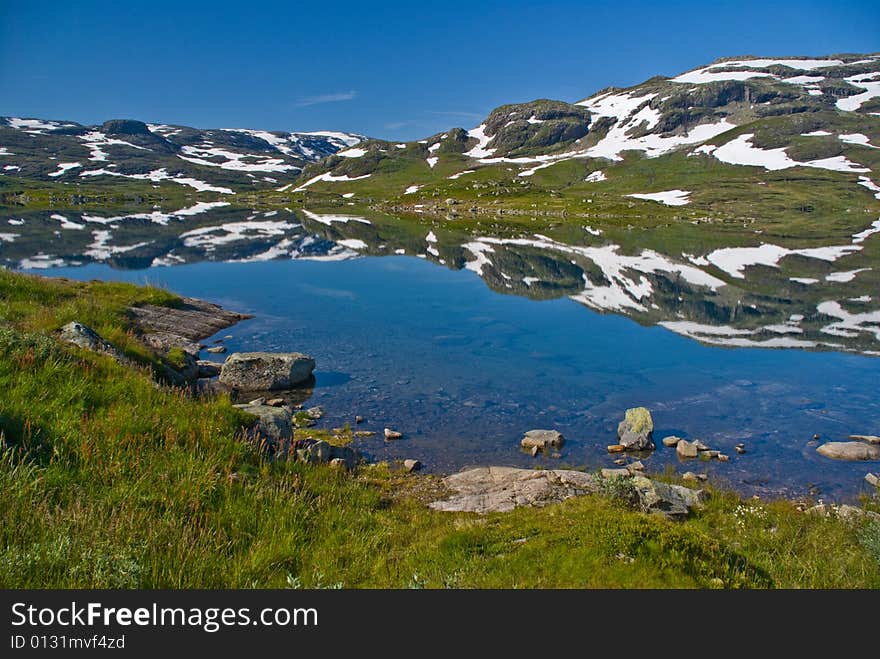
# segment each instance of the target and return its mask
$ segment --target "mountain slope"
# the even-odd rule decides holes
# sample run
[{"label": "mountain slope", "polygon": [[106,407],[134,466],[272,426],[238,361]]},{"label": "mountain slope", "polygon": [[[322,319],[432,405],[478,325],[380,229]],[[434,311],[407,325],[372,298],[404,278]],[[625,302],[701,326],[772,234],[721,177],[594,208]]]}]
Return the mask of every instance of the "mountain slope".
[{"label": "mountain slope", "polygon": [[[727,58],[671,78],[656,77],[629,89],[609,88],[576,103],[542,100],[496,108],[478,127],[467,131],[456,129],[415,142],[395,144],[372,139],[306,168],[295,190],[392,199],[403,204],[453,196],[484,206],[483,196],[534,202],[526,192],[549,188],[555,193],[573,192],[576,199],[568,208],[584,207],[593,191],[618,185],[619,199],[632,194],[643,203],[687,205],[701,188],[709,193],[720,180],[741,178],[745,167],[751,177],[762,172],[818,170],[820,180],[862,185],[862,191],[880,192],[872,175],[880,166],[880,55],[842,55],[820,58]],[[682,168],[681,156],[693,157],[710,168],[720,164],[734,167],[715,171],[711,181],[683,175],[664,191],[649,180],[631,176],[632,168],[616,169],[616,183],[608,183],[615,165],[669,157],[668,168]],[[627,177],[632,185],[619,185]]]},{"label": "mountain slope", "polygon": [[0,117],[0,175],[47,181],[90,183],[131,181],[172,182],[200,191],[226,194],[275,186],[298,175],[303,166],[361,142],[362,136],[336,132],[296,133],[242,129],[203,130],[188,127],[145,123],[132,120],[110,120],[99,126],[84,126],[73,122]]}]

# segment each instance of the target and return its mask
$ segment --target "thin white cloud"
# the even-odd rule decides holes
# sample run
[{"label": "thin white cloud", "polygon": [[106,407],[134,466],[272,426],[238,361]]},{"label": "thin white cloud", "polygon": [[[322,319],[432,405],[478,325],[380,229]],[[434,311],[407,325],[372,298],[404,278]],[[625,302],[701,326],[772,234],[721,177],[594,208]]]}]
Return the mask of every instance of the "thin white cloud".
[{"label": "thin white cloud", "polygon": [[324,94],[306,97],[302,98],[296,103],[296,107],[305,107],[319,104],[352,100],[357,97],[358,92],[354,90],[346,92],[341,92]]}]

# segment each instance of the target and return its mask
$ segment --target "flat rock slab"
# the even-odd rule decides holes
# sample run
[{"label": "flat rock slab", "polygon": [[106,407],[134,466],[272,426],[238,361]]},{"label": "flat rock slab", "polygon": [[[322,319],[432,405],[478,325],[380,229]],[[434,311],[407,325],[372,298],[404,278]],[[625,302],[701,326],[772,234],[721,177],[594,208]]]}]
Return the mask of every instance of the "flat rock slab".
[{"label": "flat rock slab", "polygon": [[129,312],[142,334],[141,340],[152,347],[166,351],[173,347],[178,347],[194,355],[199,351],[198,341],[211,336],[224,329],[252,316],[225,310],[214,304],[192,298],[183,298],[181,306],[174,308],[149,305],[129,308]]},{"label": "flat rock slab", "polygon": [[298,352],[286,353],[252,352],[250,353],[234,353],[229,356],[222,366],[219,380],[225,385],[246,391],[255,391],[289,389],[310,381],[316,362],[310,357]]},{"label": "flat rock slab", "polygon": [[533,470],[504,467],[482,467],[457,473],[443,479],[443,483],[456,494],[447,499],[430,503],[429,507],[435,510],[451,512],[474,512],[483,514],[493,512],[506,512],[521,506],[542,506],[562,501],[569,498],[597,491],[600,481],[594,475],[572,470]]},{"label": "flat rock slab", "polygon": [[526,449],[537,448],[543,451],[549,447],[558,448],[564,444],[564,438],[562,434],[555,430],[539,429],[535,429],[526,432],[521,441],[521,446]]},{"label": "flat rock slab", "polygon": [[852,461],[873,460],[880,460],[880,445],[867,443],[859,441],[854,441],[850,442],[829,442],[821,445],[816,450],[819,454],[832,459]]}]

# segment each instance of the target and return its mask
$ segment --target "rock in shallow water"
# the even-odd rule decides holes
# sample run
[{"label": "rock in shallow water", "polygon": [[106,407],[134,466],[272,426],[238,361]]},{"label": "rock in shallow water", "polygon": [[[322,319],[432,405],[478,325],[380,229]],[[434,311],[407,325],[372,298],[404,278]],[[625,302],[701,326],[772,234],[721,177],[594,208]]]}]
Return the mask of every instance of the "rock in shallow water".
[{"label": "rock in shallow water", "polygon": [[867,460],[880,460],[880,445],[866,443],[858,441],[850,442],[829,442],[821,445],[816,450],[819,454],[832,459],[852,461]]},{"label": "rock in shallow water", "polygon": [[654,448],[653,435],[654,424],[649,409],[642,407],[628,409],[625,414],[625,418],[618,426],[617,432],[620,444],[628,450],[646,450]]},{"label": "rock in shallow water", "polygon": [[232,353],[221,367],[220,381],[229,386],[246,391],[257,391],[287,389],[295,387],[308,381],[315,367],[314,359],[301,353],[279,353],[255,352],[251,353]]},{"label": "rock in shallow water", "polygon": [[549,447],[558,448],[564,444],[564,438],[561,433],[555,430],[538,429],[534,429],[525,433],[521,441],[521,446],[526,449],[536,448],[539,450],[545,450]]}]

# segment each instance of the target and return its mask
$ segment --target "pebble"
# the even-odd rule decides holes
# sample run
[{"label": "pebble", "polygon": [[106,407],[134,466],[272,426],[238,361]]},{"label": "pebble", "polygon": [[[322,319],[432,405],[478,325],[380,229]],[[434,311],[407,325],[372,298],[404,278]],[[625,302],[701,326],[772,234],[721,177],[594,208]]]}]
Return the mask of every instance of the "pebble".
[{"label": "pebble", "polygon": [[626,451],[624,446],[619,444],[614,444],[616,445],[608,445],[607,449],[609,453],[618,453]]},{"label": "pebble", "polygon": [[359,415],[355,416],[355,423],[358,424],[363,423],[365,420],[363,416]]},{"label": "pebble", "polygon": [[422,464],[419,460],[413,459],[406,459],[403,463],[405,470],[410,473],[416,471],[420,470],[422,468]]},{"label": "pebble", "polygon": [[662,439],[662,444],[667,447],[675,447],[682,439],[676,436],[668,436]]},{"label": "pebble", "polygon": [[721,462],[728,462],[730,458],[729,457],[729,456],[725,454],[719,453],[717,457],[717,459]]},{"label": "pebble", "polygon": [[394,440],[402,438],[403,434],[401,432],[397,431],[391,429],[386,427],[384,430],[384,436],[386,440]]}]

